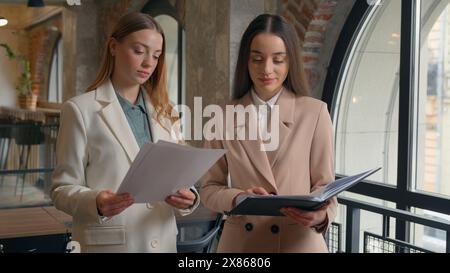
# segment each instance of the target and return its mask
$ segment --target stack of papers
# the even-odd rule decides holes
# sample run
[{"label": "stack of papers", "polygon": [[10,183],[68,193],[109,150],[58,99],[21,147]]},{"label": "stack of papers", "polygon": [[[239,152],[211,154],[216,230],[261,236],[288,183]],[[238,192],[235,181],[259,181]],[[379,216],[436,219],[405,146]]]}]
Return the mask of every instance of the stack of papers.
[{"label": "stack of papers", "polygon": [[166,197],[177,192],[179,189],[192,187],[213,165],[214,163],[224,155],[226,151],[222,149],[201,149],[160,140],[156,144],[152,143],[147,143],[142,146],[120,186],[117,192],[118,194],[128,192],[134,197],[135,203],[150,203],[164,201]]}]

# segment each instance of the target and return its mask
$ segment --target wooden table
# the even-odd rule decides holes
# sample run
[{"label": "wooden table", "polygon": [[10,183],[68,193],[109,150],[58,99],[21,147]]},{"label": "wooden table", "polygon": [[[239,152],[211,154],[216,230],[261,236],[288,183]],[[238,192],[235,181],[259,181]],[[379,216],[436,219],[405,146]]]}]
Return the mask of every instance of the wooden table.
[{"label": "wooden table", "polygon": [[64,234],[71,231],[71,227],[72,217],[62,212],[57,210],[53,207],[34,207],[32,208],[6,209],[0,210],[0,239],[47,235],[56,234]]}]

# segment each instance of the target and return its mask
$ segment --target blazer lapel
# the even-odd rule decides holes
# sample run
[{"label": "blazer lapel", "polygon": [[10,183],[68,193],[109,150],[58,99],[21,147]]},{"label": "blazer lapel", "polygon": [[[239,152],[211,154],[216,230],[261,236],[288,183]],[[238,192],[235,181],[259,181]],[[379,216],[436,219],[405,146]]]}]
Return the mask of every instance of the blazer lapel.
[{"label": "blazer lapel", "polygon": [[292,126],[294,122],[295,106],[295,94],[285,88],[280,95],[276,104],[279,106],[279,138],[278,149],[271,151],[267,151],[267,155],[272,168],[274,166],[281,153],[283,147],[286,145],[287,141],[286,141],[291,132]]},{"label": "blazer lapel", "polygon": [[96,90],[96,100],[100,102],[106,106],[100,111],[100,115],[114,135],[120,143],[123,148],[131,161],[133,161],[138,153],[140,148],[130,127],[122,108],[119,103],[113,87],[111,82],[108,80]]},{"label": "blazer lapel", "polygon": [[[247,132],[246,138],[248,137],[249,129],[249,117],[247,117],[252,115],[246,115],[245,123],[243,124],[236,120],[235,126],[236,128],[235,133],[235,138],[242,146],[248,155],[250,159],[256,168],[271,185],[276,189],[277,189],[275,181],[269,161],[266,153],[262,148],[262,143],[261,139],[257,136],[257,140],[240,140],[236,138],[241,134],[245,136]],[[250,105],[256,116],[257,113],[256,107],[253,104],[251,98],[250,91],[245,96],[238,101],[237,104],[246,107]]]}]

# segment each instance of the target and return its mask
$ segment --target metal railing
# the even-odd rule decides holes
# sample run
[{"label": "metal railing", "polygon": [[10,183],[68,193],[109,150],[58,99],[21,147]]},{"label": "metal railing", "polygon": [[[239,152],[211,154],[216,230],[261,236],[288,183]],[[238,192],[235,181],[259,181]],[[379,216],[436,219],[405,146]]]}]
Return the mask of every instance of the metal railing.
[{"label": "metal railing", "polygon": [[[384,240],[386,244],[395,245],[395,246],[392,252],[408,253],[413,252],[432,252],[405,242],[389,238],[389,226],[390,218],[407,222],[417,224],[445,231],[446,233],[446,252],[450,254],[450,222],[445,220],[433,219],[429,217],[423,216],[410,212],[387,207],[366,202],[346,197],[339,197],[338,200],[339,203],[346,206],[346,220],[345,243],[345,252],[350,253],[359,253],[360,242],[361,210],[379,214],[383,217],[383,222],[382,235],[374,235],[366,232],[365,235],[367,239],[376,237],[379,240]],[[367,244],[364,247],[364,252],[368,252],[366,250]]]},{"label": "metal railing", "polygon": [[398,240],[382,236],[372,233],[368,232],[364,232],[364,245],[363,252],[366,253],[432,253],[432,251]]},{"label": "metal railing", "polygon": [[333,222],[327,231],[324,237],[325,237],[325,241],[328,247],[329,252],[331,253],[335,253],[342,252],[342,234],[341,229],[342,231],[342,224]]}]

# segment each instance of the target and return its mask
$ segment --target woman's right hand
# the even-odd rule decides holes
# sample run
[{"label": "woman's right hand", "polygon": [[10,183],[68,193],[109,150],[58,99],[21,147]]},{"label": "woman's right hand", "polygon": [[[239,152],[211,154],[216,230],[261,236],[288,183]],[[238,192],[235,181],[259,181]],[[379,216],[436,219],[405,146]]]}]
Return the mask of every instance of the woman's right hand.
[{"label": "woman's right hand", "polygon": [[236,201],[238,197],[238,196],[243,195],[269,195],[269,193],[262,187],[254,187],[252,188],[246,190],[246,191],[239,194],[235,196],[235,197],[233,200],[233,207],[237,206],[236,205]]},{"label": "woman's right hand", "polygon": [[96,200],[97,208],[99,212],[102,216],[111,217],[119,214],[134,203],[133,197],[128,193],[117,194],[111,191],[107,190],[106,191],[102,191],[97,195]]}]

